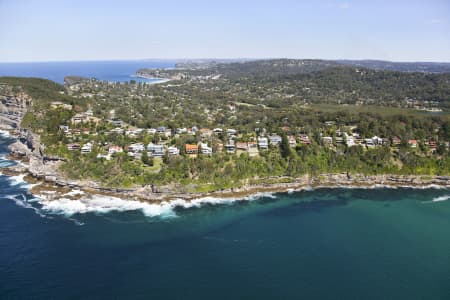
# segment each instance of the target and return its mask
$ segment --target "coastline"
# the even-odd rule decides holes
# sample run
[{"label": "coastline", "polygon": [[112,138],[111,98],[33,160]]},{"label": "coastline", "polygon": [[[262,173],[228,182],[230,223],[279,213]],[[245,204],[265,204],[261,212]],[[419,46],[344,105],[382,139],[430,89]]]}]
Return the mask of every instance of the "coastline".
[{"label": "coastline", "polygon": [[[322,174],[315,176],[305,175],[296,178],[288,177],[275,177],[265,178],[266,182],[255,184],[244,184],[243,186],[207,192],[188,192],[185,188],[173,184],[169,185],[156,187],[152,185],[127,189],[121,188],[105,187],[97,182],[89,180],[73,180],[63,177],[57,170],[61,161],[55,158],[42,156],[39,150],[39,136],[32,135],[28,142],[33,144],[34,151],[29,150],[26,145],[18,140],[9,145],[10,154],[8,158],[19,163],[14,166],[2,168],[2,175],[19,177],[30,186],[29,192],[37,197],[44,198],[47,202],[61,199],[68,200],[82,200],[86,202],[97,197],[104,197],[115,200],[120,199],[127,201],[135,201],[152,205],[176,207],[177,206],[191,207],[206,203],[233,202],[257,198],[261,195],[270,195],[274,193],[287,193],[324,188],[345,188],[364,189],[387,188],[413,188],[418,189],[437,188],[450,189],[450,176],[426,175],[402,175],[388,174],[374,175],[339,173]],[[11,130],[1,130],[2,135],[12,138],[17,138]]]}]

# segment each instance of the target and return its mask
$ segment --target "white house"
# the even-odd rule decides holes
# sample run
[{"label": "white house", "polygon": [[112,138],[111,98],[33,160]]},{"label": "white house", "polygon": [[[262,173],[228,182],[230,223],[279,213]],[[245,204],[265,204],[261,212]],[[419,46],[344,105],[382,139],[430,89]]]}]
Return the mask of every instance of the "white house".
[{"label": "white house", "polygon": [[150,143],[147,145],[147,149],[150,154],[155,157],[162,157],[164,154],[164,147],[165,146],[152,143]]},{"label": "white house", "polygon": [[282,140],[281,136],[277,135],[271,135],[273,136],[269,136],[270,144],[276,146],[280,144],[281,144]]},{"label": "white house", "polygon": [[178,155],[180,154],[180,150],[176,147],[174,146],[170,146],[172,147],[168,147],[168,154],[171,155]]},{"label": "white house", "polygon": [[208,155],[212,154],[212,148],[210,147],[205,143],[200,143],[201,153],[204,154]]},{"label": "white house", "polygon": [[268,149],[269,145],[267,137],[258,137],[258,145],[260,149]]},{"label": "white house", "polygon": [[92,144],[88,142],[87,144],[86,142],[86,144],[82,146],[81,151],[82,155],[83,154],[91,153],[92,149]]}]

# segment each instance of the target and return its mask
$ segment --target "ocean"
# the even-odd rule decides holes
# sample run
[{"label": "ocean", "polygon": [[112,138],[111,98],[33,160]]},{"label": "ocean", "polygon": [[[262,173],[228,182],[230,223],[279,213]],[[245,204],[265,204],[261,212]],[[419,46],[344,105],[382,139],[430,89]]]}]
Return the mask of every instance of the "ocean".
[{"label": "ocean", "polygon": [[[7,299],[450,299],[450,200],[450,191],[446,189],[391,189],[385,188],[365,189],[326,188],[288,193],[262,194],[243,201],[228,202],[218,199],[189,208],[177,207],[167,208],[156,211],[136,206],[130,201],[108,203],[108,199],[99,200],[89,209],[64,205],[52,207],[28,193],[30,187],[21,176],[9,177],[0,175],[0,299]],[[0,167],[14,164],[5,158],[11,138],[1,136],[0,141]]]},{"label": "ocean", "polygon": [[135,77],[135,72],[141,68],[173,68],[175,65],[175,61],[163,60],[144,60],[122,61],[82,61],[60,62],[34,62],[12,63],[0,63],[0,76],[9,76],[34,77],[45,78],[60,83],[64,83],[64,77],[71,75],[80,76],[115,82],[126,82],[132,80],[139,82],[154,82],[158,79],[147,79]]},{"label": "ocean", "polygon": [[[199,199],[192,204],[181,202],[163,205],[154,205],[123,199],[100,197],[70,201],[63,199],[52,201],[29,194],[30,187],[21,176],[8,177],[0,174],[0,299],[450,299],[450,191],[446,189],[375,188],[371,189],[324,188],[285,193],[261,194],[241,200],[230,200],[210,198]],[[139,67],[172,67],[172,62],[104,62],[76,63],[0,64],[0,75],[29,76],[42,77],[61,82],[65,75],[93,76],[105,80],[128,81]],[[4,134],[0,136],[0,168],[16,163],[6,159],[11,138]]]}]

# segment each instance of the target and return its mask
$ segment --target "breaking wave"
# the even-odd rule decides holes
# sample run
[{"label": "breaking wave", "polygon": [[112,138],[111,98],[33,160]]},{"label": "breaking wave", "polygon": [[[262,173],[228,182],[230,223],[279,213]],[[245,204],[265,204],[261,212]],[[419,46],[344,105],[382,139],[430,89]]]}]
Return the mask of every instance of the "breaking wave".
[{"label": "breaking wave", "polygon": [[431,202],[440,202],[450,200],[450,195],[445,195],[443,196],[437,197],[432,199]]},{"label": "breaking wave", "polygon": [[34,202],[39,200],[37,198],[27,199],[25,195],[24,194],[21,194],[17,195],[8,195],[4,196],[4,197],[13,201],[16,205],[24,208],[33,210],[35,213],[44,218],[49,217],[44,214],[39,209],[35,207],[31,204],[30,203]]},{"label": "breaking wave", "polygon": [[0,135],[4,137],[10,137],[10,135],[9,131],[3,130],[0,129]]},{"label": "breaking wave", "polygon": [[[140,211],[147,217],[151,217],[172,218],[177,216],[174,208],[198,208],[204,205],[216,205],[231,204],[238,201],[252,201],[263,197],[272,198],[276,198],[272,193],[259,193],[251,196],[239,198],[226,198],[206,197],[190,200],[176,199],[159,203],[152,203],[135,200],[127,200],[115,197],[98,195],[94,195],[88,196],[75,200],[63,197],[58,199],[53,199],[47,195],[42,195],[38,196],[37,201],[42,206],[40,210],[53,214],[59,214],[70,217],[76,214],[83,214],[87,213],[104,214],[111,212]],[[76,195],[82,194],[84,192],[77,190],[65,194]]]}]

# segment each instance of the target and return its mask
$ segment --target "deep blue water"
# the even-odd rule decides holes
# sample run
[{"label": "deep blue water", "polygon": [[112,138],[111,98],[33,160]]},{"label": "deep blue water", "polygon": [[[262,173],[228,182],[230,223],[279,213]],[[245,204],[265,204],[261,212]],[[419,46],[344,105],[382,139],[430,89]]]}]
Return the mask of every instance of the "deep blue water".
[{"label": "deep blue water", "polygon": [[[450,299],[450,201],[431,202],[449,196],[450,190],[376,189],[329,189],[275,194],[276,198],[265,197],[252,201],[175,210],[177,218],[147,217],[140,211],[76,214],[70,217],[45,212],[39,202],[35,202],[22,182],[0,175],[0,299]],[[2,138],[0,142],[0,155],[5,154],[8,139]],[[0,166],[11,163],[2,158]]]},{"label": "deep blue water", "polygon": [[118,82],[124,82],[132,80],[139,82],[150,82],[155,80],[134,77],[135,72],[141,68],[171,68],[175,66],[175,61],[159,60],[137,60],[133,61],[91,61],[69,62],[37,62],[15,63],[0,63],[0,76],[9,76],[32,77],[46,78],[59,83],[63,83],[65,76],[73,75],[91,78],[96,78],[102,80]]}]

